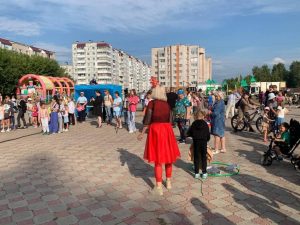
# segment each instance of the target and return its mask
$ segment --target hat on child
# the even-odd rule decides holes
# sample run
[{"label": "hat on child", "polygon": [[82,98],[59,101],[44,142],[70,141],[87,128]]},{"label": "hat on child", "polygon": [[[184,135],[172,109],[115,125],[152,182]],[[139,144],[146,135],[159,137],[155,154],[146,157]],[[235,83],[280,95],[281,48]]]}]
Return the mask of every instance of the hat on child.
[{"label": "hat on child", "polygon": [[274,93],[269,93],[268,96],[268,100],[271,100],[275,98],[276,97]]},{"label": "hat on child", "polygon": [[179,95],[184,94],[184,90],[180,89],[177,91],[178,96]]}]

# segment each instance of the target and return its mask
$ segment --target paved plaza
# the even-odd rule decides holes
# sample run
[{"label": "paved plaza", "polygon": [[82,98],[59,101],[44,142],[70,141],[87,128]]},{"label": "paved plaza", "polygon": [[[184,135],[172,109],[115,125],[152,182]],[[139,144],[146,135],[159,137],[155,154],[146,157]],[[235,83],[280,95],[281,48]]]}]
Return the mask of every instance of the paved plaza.
[{"label": "paved plaza", "polygon": [[[61,134],[46,136],[41,135],[40,130],[32,128],[24,130],[18,130],[10,133],[0,134],[0,225],[27,225],[31,224],[58,225],[77,224],[84,225],[111,224],[160,225],[175,224],[179,225],[192,224],[203,224],[226,225],[232,224],[245,225],[258,224],[265,225],[272,224],[293,225],[300,224],[300,173],[295,171],[290,162],[286,161],[273,163],[271,167],[261,167],[260,162],[260,157],[267,147],[258,133],[233,133],[227,120],[227,153],[216,155],[214,161],[239,164],[241,168],[240,174],[229,177],[209,177],[206,181],[195,180],[190,172],[192,164],[187,161],[188,145],[180,145],[182,157],[174,166],[173,173],[173,188],[170,192],[165,189],[163,197],[152,196],[148,192],[154,185],[153,167],[143,161],[143,156],[145,139],[140,142],[136,140],[137,134],[129,134],[125,129],[117,131],[112,127],[105,125],[100,129],[96,129],[96,123],[90,120],[85,123],[71,128],[69,132]],[[289,116],[300,118],[300,109],[292,109]],[[142,120],[140,115],[137,120]]]}]

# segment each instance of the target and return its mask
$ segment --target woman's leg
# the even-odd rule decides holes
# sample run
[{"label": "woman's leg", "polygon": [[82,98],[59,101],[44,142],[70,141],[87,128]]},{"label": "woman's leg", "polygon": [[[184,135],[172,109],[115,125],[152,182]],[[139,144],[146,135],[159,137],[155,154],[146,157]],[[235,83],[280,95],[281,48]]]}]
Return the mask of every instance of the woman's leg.
[{"label": "woman's leg", "polygon": [[214,148],[217,152],[219,149],[220,137],[216,136],[214,136]]},{"label": "woman's leg", "polygon": [[225,136],[220,138],[221,144],[221,148],[223,153],[226,152],[225,140]]},{"label": "woman's leg", "polygon": [[171,184],[172,170],[172,165],[171,163],[169,164],[165,164],[166,178],[166,185],[167,189],[171,189],[172,188]]},{"label": "woman's leg", "polygon": [[179,129],[180,135],[180,139],[181,141],[185,141],[184,129],[184,125],[185,125],[183,120],[179,120],[177,124]]},{"label": "woman's leg", "polygon": [[129,132],[133,132],[132,117],[132,112],[128,112],[128,126]]},{"label": "woman's leg", "polygon": [[162,188],[162,165],[159,163],[155,163],[155,167],[154,169],[155,171],[156,185],[158,188]]},{"label": "woman's leg", "polygon": [[136,112],[132,112],[132,128],[135,133],[136,129],[137,131],[135,123],[135,118]]},{"label": "woman's leg", "polygon": [[102,120],[101,116],[98,116],[98,126],[101,127],[102,125]]}]

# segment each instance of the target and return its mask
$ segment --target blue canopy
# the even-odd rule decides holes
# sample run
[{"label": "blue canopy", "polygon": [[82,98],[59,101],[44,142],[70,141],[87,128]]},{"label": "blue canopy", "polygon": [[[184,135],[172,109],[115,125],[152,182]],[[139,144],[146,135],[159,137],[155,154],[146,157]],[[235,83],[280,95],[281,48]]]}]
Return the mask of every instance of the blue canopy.
[{"label": "blue canopy", "polygon": [[108,90],[113,98],[114,98],[114,92],[118,91],[120,95],[121,98],[122,96],[122,86],[118,85],[108,84],[101,84],[97,85],[75,85],[75,92],[74,97],[76,101],[80,95],[80,92],[84,92],[85,97],[89,100],[88,101],[93,97],[95,97],[95,91],[99,90],[100,91],[102,96],[104,96],[104,90]]}]

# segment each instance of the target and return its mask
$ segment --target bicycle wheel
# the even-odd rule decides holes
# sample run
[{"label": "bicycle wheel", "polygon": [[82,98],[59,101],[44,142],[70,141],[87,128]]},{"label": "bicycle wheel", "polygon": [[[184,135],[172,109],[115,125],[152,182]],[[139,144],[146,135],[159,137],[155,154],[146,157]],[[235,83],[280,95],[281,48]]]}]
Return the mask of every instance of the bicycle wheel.
[{"label": "bicycle wheel", "polygon": [[[231,124],[232,128],[237,130],[238,131],[243,131],[246,125],[245,126],[245,122],[244,119],[238,123],[238,119],[238,115],[234,115],[231,120]],[[238,126],[236,125],[238,124]]]},{"label": "bicycle wheel", "polygon": [[261,116],[257,118],[256,123],[256,127],[258,131],[262,134],[263,132],[262,121],[263,123],[263,117]]}]

